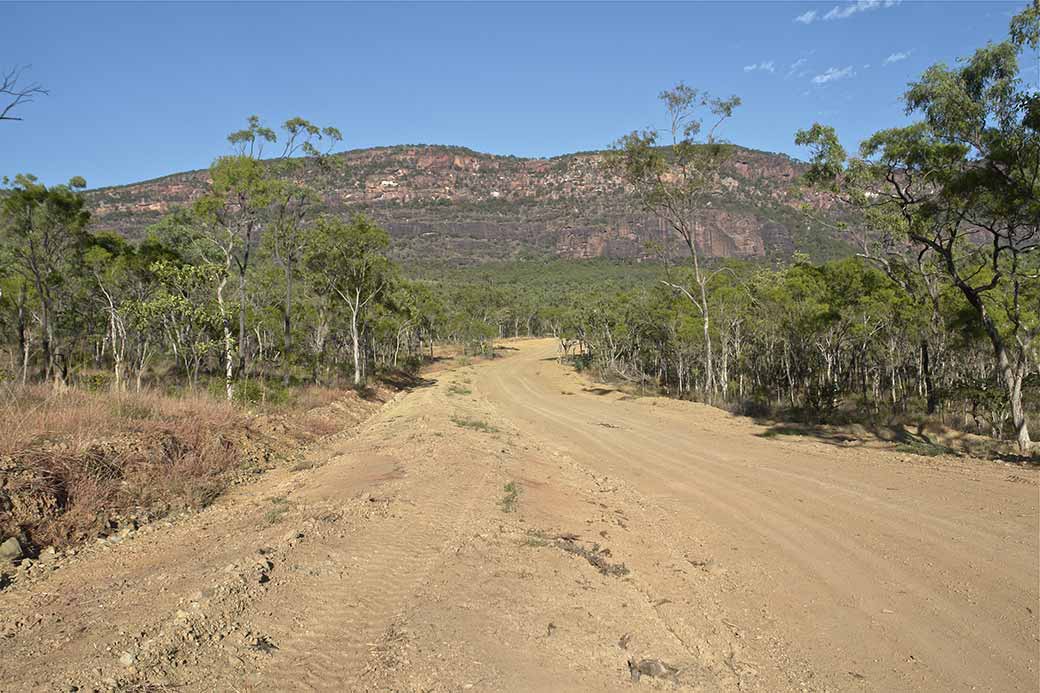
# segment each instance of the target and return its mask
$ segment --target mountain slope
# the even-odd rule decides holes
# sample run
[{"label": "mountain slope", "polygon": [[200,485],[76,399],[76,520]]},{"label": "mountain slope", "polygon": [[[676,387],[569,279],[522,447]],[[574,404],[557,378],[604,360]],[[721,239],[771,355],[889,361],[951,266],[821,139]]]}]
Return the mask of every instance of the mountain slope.
[{"label": "mountain slope", "polygon": [[[382,223],[394,238],[394,254],[401,260],[431,259],[465,263],[533,256],[643,258],[654,257],[646,243],[673,240],[659,221],[637,211],[621,184],[601,168],[602,152],[576,153],[543,160],[484,154],[460,147],[416,145],[351,150],[340,155],[343,164],[327,193],[326,203],[338,214],[363,211]],[[822,259],[849,252],[846,241],[798,211],[806,203],[833,222],[842,215],[819,198],[792,190],[805,165],[786,156],[738,148],[725,167],[723,181],[727,193],[697,220],[700,226],[699,245],[705,254],[717,257],[787,257],[799,250]],[[129,185],[90,191],[95,227],[116,230],[130,237],[142,236],[147,226],[178,205],[188,205],[208,188],[208,172],[202,169]]]}]

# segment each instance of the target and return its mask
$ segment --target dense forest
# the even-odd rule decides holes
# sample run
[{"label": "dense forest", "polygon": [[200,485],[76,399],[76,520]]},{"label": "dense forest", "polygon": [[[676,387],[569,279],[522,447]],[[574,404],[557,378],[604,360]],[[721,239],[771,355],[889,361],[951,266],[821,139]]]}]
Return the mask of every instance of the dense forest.
[{"label": "dense forest", "polygon": [[803,184],[856,211],[865,227],[858,256],[815,265],[802,255],[783,265],[705,258],[693,215],[720,195],[718,172],[731,151],[719,133],[740,99],[718,99],[681,85],[662,95],[671,128],[632,133],[618,141],[607,164],[640,203],[639,211],[662,218],[683,242],[684,254],[649,262],[537,261],[458,268],[415,262],[401,268],[388,258],[389,235],[366,216],[333,216],[321,181],[334,179],[343,160],[331,155],[340,131],[294,117],[275,132],[255,117],[227,138],[233,152],[213,162],[209,193],[151,225],[142,240],[132,242],[115,233],[90,230],[82,178],[49,187],[28,174],[15,176],[0,191],[0,322],[4,346],[3,379],[13,385],[41,382],[98,389],[204,390],[242,403],[272,396],[294,384],[348,382],[358,388],[378,372],[417,369],[439,341],[460,344],[473,353],[492,354],[495,338],[553,334],[577,366],[651,390],[727,406],[747,414],[826,421],[936,415],[947,423],[1031,446],[1028,424],[1040,407],[1040,251],[1040,96],[1021,78],[1020,53],[1037,48],[1039,20],[1035,6],[1013,19],[1009,40],[983,48],[957,67],[933,66],[905,94],[914,125],[879,132],[849,158],[832,129],[818,123],[796,136],[813,158]]}]

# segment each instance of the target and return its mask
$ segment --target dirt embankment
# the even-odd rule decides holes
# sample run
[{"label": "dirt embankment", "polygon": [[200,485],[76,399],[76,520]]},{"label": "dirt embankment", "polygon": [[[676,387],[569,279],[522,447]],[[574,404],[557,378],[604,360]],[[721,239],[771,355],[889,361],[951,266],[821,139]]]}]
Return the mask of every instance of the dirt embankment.
[{"label": "dirt embankment", "polygon": [[509,357],[438,372],[411,393],[398,395],[353,434],[326,439],[252,484],[241,485],[203,512],[71,559],[64,567],[0,593],[0,690],[154,690],[547,691],[688,690],[712,691],[895,690],[1035,690],[1037,675],[1037,477],[1034,469],[835,445],[823,438],[771,438],[766,428],[706,407],[652,398],[633,398],[590,383],[556,364],[551,341],[518,343]]},{"label": "dirt embankment", "polygon": [[309,387],[294,391],[290,402],[248,410],[204,395],[167,396],[154,391],[120,393],[62,390],[36,386],[10,389],[0,408],[0,419],[6,422],[0,434],[0,567],[0,572],[22,578],[41,556],[50,559],[85,542],[106,541],[117,544],[146,523],[207,507],[230,486],[250,479],[286,459],[302,445],[357,424],[376,410],[389,395],[386,391],[374,391],[364,400],[351,391]]}]

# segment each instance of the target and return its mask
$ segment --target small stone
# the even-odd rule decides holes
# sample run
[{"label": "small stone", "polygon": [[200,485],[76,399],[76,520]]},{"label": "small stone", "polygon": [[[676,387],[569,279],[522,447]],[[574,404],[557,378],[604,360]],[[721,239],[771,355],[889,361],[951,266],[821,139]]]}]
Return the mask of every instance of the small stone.
[{"label": "small stone", "polygon": [[633,660],[628,660],[628,667],[633,681],[639,681],[641,676],[646,676],[657,678],[668,679],[674,681],[677,679],[678,669],[656,659],[643,659],[637,662]]},{"label": "small stone", "polygon": [[134,655],[129,652],[124,652],[119,659],[119,663],[125,667],[133,666],[136,661]]},{"label": "small stone", "polygon": [[16,537],[10,537],[0,545],[0,563],[5,562],[14,562],[23,556],[23,549],[20,543]]}]

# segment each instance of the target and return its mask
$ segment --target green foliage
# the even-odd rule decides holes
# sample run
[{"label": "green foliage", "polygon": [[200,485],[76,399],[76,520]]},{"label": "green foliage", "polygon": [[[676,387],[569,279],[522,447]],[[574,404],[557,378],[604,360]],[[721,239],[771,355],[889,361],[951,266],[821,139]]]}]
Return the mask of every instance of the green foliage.
[{"label": "green foliage", "polygon": [[521,493],[521,489],[515,481],[510,481],[505,484],[503,488],[504,494],[499,503],[501,510],[507,513],[511,513],[516,511]]},{"label": "green foliage", "polygon": [[[82,179],[49,188],[21,175],[0,191],[0,331],[12,357],[7,378],[77,378],[82,386],[122,388],[148,378],[224,388],[242,405],[282,400],[293,383],[352,380],[361,391],[372,374],[416,371],[438,342],[455,344],[465,355],[495,356],[497,339],[553,334],[574,366],[643,391],[712,399],[742,412],[774,413],[814,421],[874,418],[925,410],[924,400],[939,399],[939,413],[1001,436],[1023,416],[1010,405],[1008,367],[1029,413],[1039,403],[1035,335],[1040,327],[1037,162],[1038,99],[1019,79],[1017,63],[1023,46],[1038,43],[1035,7],[1013,20],[1008,41],[984,47],[962,65],[932,67],[906,91],[906,107],[920,122],[875,133],[851,159],[832,128],[816,123],[795,138],[812,152],[806,182],[843,198],[855,211],[809,221],[789,204],[779,185],[755,188],[753,196],[720,196],[720,186],[738,165],[763,155],[723,143],[715,131],[741,104],[680,85],[660,95],[671,125],[626,135],[607,157],[610,169],[634,190],[644,219],[662,219],[688,246],[691,262],[681,267],[656,262],[566,261],[554,258],[558,233],[551,220],[579,218],[593,226],[629,217],[628,198],[612,178],[591,205],[560,180],[589,175],[592,157],[562,157],[538,164],[488,156],[462,178],[471,190],[486,190],[504,175],[527,175],[538,194],[371,203],[348,217],[340,195],[386,172],[386,160],[331,155],[342,133],[297,117],[272,130],[254,116],[228,139],[234,153],[214,161],[204,195],[160,218],[137,243],[107,232],[88,233]],[[764,215],[795,247],[773,244],[762,262],[711,260],[699,256],[695,219],[709,204],[721,214]],[[845,228],[867,222],[866,259],[850,259]],[[442,238],[436,224],[480,219],[463,242]],[[381,224],[390,205],[409,214],[408,228],[395,227],[396,247]],[[475,263],[456,268],[432,261],[452,242]],[[486,432],[498,430],[484,421],[455,417],[456,426]],[[517,221],[540,224],[537,238],[519,238]],[[262,161],[263,150],[278,145],[281,155]],[[1005,360],[985,355],[999,341]],[[488,258],[517,258],[523,261],[475,264]],[[455,384],[448,394],[471,395],[471,390]],[[130,200],[107,190],[115,207]],[[401,271],[389,258],[412,258]],[[518,235],[503,243],[501,231],[512,228]]]},{"label": "green foliage", "polygon": [[1022,392],[1027,373],[1035,369],[1037,338],[1040,334],[1040,105],[1037,90],[1024,86],[1017,61],[1026,46],[1036,49],[1040,17],[1035,3],[1013,18],[1006,41],[986,45],[954,68],[941,63],[930,67],[903,95],[907,113],[920,118],[908,126],[880,130],[861,144],[859,157],[847,161],[833,129],[817,124],[796,136],[796,143],[811,147],[813,165],[807,180],[830,189],[864,210],[874,232],[865,245],[867,253],[907,290],[929,298],[933,308],[933,323],[940,322],[940,281],[961,294],[977,327],[989,340],[998,377],[1002,379],[1020,447],[1026,451],[1031,445]]},{"label": "green foliage", "polygon": [[453,416],[452,421],[456,426],[487,433],[492,433],[499,432],[497,428],[482,420],[469,418],[470,417]]}]

